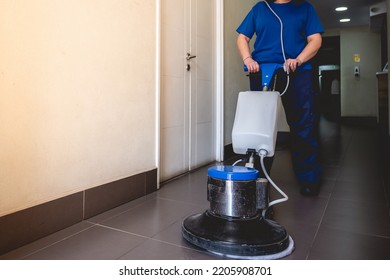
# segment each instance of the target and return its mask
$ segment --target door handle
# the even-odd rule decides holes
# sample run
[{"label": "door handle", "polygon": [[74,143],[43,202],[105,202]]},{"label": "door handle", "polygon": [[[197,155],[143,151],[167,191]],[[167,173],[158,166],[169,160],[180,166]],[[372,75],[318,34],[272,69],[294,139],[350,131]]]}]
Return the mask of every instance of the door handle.
[{"label": "door handle", "polygon": [[186,60],[189,61],[194,58],[196,58],[196,57],[194,54],[192,57],[190,53],[187,53],[187,55]]}]

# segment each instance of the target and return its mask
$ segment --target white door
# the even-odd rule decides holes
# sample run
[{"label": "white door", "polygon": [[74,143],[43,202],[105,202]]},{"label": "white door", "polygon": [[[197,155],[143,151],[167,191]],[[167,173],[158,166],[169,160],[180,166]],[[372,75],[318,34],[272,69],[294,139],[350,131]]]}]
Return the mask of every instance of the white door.
[{"label": "white door", "polygon": [[215,65],[214,44],[215,22],[214,18],[215,0],[161,0],[162,17],[161,36],[161,91],[160,156],[160,181],[164,181],[215,160],[214,87],[214,71]]}]

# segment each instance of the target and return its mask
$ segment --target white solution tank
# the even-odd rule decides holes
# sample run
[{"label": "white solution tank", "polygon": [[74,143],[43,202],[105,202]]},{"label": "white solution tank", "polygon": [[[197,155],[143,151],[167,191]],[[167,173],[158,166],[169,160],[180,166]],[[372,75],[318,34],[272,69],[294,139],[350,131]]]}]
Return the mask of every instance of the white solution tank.
[{"label": "white solution tank", "polygon": [[263,150],[267,150],[267,156],[271,157],[275,154],[276,135],[277,137],[279,113],[281,104],[281,98],[278,91],[248,91],[239,93],[235,118],[232,133],[232,141],[233,149],[236,154],[246,154],[249,148],[258,151]]}]

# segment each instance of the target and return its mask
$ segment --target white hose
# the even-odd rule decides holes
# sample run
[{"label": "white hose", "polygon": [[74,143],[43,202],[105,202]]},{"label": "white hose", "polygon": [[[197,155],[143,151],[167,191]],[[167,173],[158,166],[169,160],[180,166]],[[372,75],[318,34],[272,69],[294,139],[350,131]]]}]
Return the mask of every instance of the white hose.
[{"label": "white hose", "polygon": [[265,212],[266,212],[268,208],[276,204],[284,202],[288,200],[288,196],[276,185],[270,177],[266,170],[264,162],[264,158],[266,157],[267,153],[267,151],[265,150],[260,150],[259,152],[261,159],[261,166],[266,178],[271,184],[271,185],[284,197],[273,201],[269,203],[269,205],[267,209],[263,210],[263,217],[265,216]]},{"label": "white hose", "polygon": [[[279,21],[280,23],[281,32],[280,33],[280,39],[282,51],[283,57],[285,63],[286,65],[286,61],[287,61],[285,52],[283,34],[283,23],[281,19],[271,7],[266,0],[265,2],[269,9],[275,16]],[[283,96],[286,92],[289,86],[290,81],[289,74],[289,70],[288,68],[284,70],[287,72],[287,83],[285,88],[283,92],[278,95]]]},{"label": "white hose", "polygon": [[[264,163],[264,159],[267,155],[268,152],[265,150],[260,150],[259,152],[261,159],[261,166],[266,177],[266,178],[271,184],[271,185],[284,197],[270,202],[268,208],[279,203],[280,203],[284,202],[288,200],[288,196],[276,185],[270,177],[266,170]],[[287,60],[285,52],[283,34],[283,23],[281,19],[268,3],[267,1],[264,1],[270,10],[280,22],[280,39],[282,52],[285,65]],[[286,92],[289,86],[290,81],[289,74],[289,70],[288,68],[284,70],[287,72],[287,81],[286,86],[284,90],[279,96],[283,96]],[[265,216],[265,213],[267,209],[263,210],[263,216]]]}]

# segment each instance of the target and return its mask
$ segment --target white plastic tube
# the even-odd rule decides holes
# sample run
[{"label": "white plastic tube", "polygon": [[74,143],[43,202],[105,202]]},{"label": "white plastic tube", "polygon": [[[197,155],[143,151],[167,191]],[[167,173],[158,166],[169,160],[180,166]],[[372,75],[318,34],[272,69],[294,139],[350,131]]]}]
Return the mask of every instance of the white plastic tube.
[{"label": "white plastic tube", "polygon": [[[275,16],[279,21],[280,23],[280,38],[281,46],[284,62],[286,62],[286,57],[284,45],[283,32],[283,23],[281,19],[277,14],[271,7],[266,0],[265,2],[269,9]],[[287,72],[287,83],[285,88],[283,92],[279,94],[281,95],[279,96],[283,96],[286,92],[289,86],[290,81],[289,74],[289,70],[288,68],[284,70]]]},{"label": "white plastic tube", "polygon": [[[266,170],[264,162],[264,159],[267,155],[267,151],[265,150],[261,150],[259,151],[261,162],[261,166],[266,178],[271,184],[271,185],[284,197],[270,202],[268,208],[279,203],[280,203],[284,202],[288,200],[288,196],[276,185],[270,177]],[[266,208],[263,212],[263,216],[264,216],[267,209]]]}]

